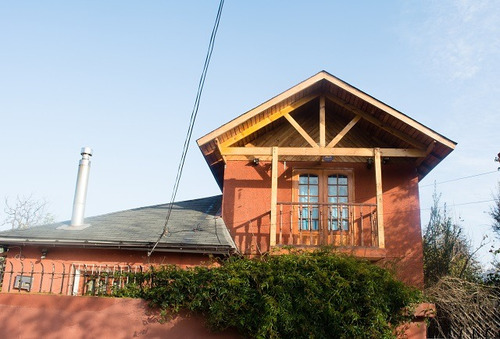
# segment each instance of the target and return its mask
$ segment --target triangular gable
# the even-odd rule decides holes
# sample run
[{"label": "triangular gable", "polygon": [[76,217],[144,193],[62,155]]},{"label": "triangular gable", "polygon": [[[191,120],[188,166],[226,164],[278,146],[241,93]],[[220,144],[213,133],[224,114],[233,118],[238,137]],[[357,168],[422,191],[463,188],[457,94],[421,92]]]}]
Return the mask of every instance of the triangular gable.
[{"label": "triangular gable", "polygon": [[[221,188],[222,186],[224,157],[222,153],[233,154],[267,154],[268,150],[261,147],[254,147],[257,139],[286,123],[294,129],[293,133],[301,136],[303,144],[315,151],[303,150],[307,155],[371,156],[365,148],[354,151],[352,147],[340,147],[355,130],[362,128],[367,134],[376,136],[380,142],[379,148],[386,144],[393,145],[393,148],[385,150],[387,156],[400,156],[415,157],[420,178],[422,178],[454,149],[456,143],[389,106],[332,75],[323,70],[315,75],[238,117],[201,138],[197,142]],[[298,110],[312,105],[319,106],[319,114],[313,118],[320,122],[316,131],[306,131],[301,123],[296,120]],[[333,130],[328,112],[333,110],[343,114],[346,121],[344,125]],[[294,150],[285,148],[279,153],[283,156],[296,154]]]}]

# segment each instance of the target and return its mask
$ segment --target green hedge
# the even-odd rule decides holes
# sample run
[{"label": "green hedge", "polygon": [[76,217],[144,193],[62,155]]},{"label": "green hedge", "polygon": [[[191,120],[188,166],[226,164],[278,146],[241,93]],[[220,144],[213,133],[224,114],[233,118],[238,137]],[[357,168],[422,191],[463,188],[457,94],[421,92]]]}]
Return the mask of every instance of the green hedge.
[{"label": "green hedge", "polygon": [[395,326],[409,320],[409,309],[422,298],[420,292],[398,281],[387,271],[368,262],[346,256],[334,255],[328,249],[310,253],[295,253],[250,259],[239,257],[231,257],[221,262],[221,266],[184,269],[173,266],[166,266],[134,276],[137,285],[131,285],[117,294],[144,298],[167,312],[186,310],[203,314],[212,330],[235,328],[246,337],[265,338],[393,338]]}]

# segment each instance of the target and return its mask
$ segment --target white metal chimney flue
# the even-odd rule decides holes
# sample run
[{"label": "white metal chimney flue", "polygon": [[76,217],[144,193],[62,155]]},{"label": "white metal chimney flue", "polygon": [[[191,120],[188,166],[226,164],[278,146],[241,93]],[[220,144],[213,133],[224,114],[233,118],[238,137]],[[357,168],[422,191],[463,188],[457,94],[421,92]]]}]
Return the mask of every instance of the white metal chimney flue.
[{"label": "white metal chimney flue", "polygon": [[71,221],[71,226],[84,226],[84,214],[85,208],[90,166],[90,158],[92,155],[92,149],[89,147],[83,147],[81,150],[82,159],[79,162],[79,167],[76,186],[75,194],[74,198],[73,211]]}]

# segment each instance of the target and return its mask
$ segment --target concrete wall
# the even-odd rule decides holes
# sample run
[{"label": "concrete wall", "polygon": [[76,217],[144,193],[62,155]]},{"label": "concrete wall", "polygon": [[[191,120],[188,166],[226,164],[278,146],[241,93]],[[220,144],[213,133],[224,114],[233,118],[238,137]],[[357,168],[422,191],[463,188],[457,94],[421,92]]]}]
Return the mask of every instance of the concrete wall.
[{"label": "concrete wall", "polygon": [[[386,259],[380,263],[393,267],[400,279],[417,287],[423,287],[423,265],[417,172],[413,165],[395,160],[393,164],[382,165],[382,173],[386,254]],[[269,235],[271,192],[271,167],[269,162],[261,162],[257,167],[247,161],[229,161],[226,165],[224,177],[223,206],[223,218],[240,251],[251,255],[269,252]],[[293,186],[292,177],[294,168],[330,169],[348,169],[352,171],[354,186],[354,200],[359,203],[375,203],[375,178],[374,169],[367,169],[366,163],[341,163],[291,162],[278,162],[278,202],[291,202],[293,198]]]}]

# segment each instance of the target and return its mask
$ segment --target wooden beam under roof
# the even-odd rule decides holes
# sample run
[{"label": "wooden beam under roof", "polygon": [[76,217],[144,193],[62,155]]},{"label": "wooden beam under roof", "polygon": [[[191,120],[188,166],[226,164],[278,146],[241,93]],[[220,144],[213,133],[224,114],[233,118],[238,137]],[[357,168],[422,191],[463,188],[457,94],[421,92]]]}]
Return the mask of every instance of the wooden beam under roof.
[{"label": "wooden beam under roof", "polygon": [[417,141],[400,131],[396,129],[386,125],[381,121],[371,115],[352,105],[345,102],[337,97],[332,95],[328,95],[328,99],[342,107],[360,116],[364,119],[398,138],[419,149],[423,150],[427,149],[425,145]]},{"label": "wooden beam under roof", "polygon": [[453,150],[456,145],[456,143],[439,134],[402,113],[360,90],[325,71],[323,71],[318,74],[323,74],[325,80],[342,89],[354,95],[360,99],[372,105],[385,112],[411,127]]},{"label": "wooden beam under roof", "polygon": [[319,116],[319,127],[320,141],[319,145],[320,147],[324,147],[326,143],[325,136],[326,125],[326,121],[325,114],[326,116],[325,110],[326,112],[325,105],[325,97],[321,95],[320,99]]},{"label": "wooden beam under roof", "polygon": [[328,72],[322,71],[309,78],[265,102],[238,117],[197,140],[197,144],[200,146],[223,134],[273,106],[297,94],[302,91],[312,87],[321,81],[325,79],[325,75]]},{"label": "wooden beam under roof", "polygon": [[[310,147],[279,147],[279,154],[285,156],[341,156],[364,157],[373,157],[374,152],[374,148],[336,148],[318,147],[314,148]],[[239,156],[272,156],[272,147],[221,147],[221,155],[226,156],[236,155]],[[401,148],[380,148],[380,155],[386,157],[409,157],[416,158],[423,157],[426,155],[425,151],[415,149]]]},{"label": "wooden beam under roof", "polygon": [[[250,126],[246,130],[241,131],[234,136],[220,143],[221,147],[226,147],[231,145],[241,140],[262,128],[296,109],[302,106],[315,98],[319,95],[309,95],[283,108],[260,121]],[[236,127],[237,125],[233,126]]]},{"label": "wooden beam under roof", "polygon": [[290,123],[299,133],[312,147],[317,148],[318,146],[317,144],[309,135],[300,125],[293,117],[291,117],[289,113],[287,113],[283,115]]},{"label": "wooden beam under roof", "polygon": [[427,148],[426,152],[426,156],[418,159],[416,163],[417,168],[419,166],[420,166],[427,157],[428,155],[432,153],[436,144],[436,143],[435,139]]},{"label": "wooden beam under roof", "polygon": [[348,133],[361,118],[359,115],[356,115],[342,130],[342,131],[337,134],[327,146],[328,147],[333,147]]},{"label": "wooden beam under roof", "polygon": [[220,153],[222,157],[222,159],[225,165],[226,163],[227,165],[227,160],[224,154],[222,154],[222,150],[218,138],[217,139],[216,137],[215,142],[217,149]]},{"label": "wooden beam under roof", "polygon": [[[427,136],[432,138],[441,144],[453,150],[455,147],[456,143],[437,133],[402,113],[389,106],[347,83],[325,71],[320,72],[291,88],[285,91],[273,98],[265,102],[235,119],[204,136],[197,140],[198,145],[200,146],[212,140],[216,137],[223,135],[237,126],[254,117],[269,108],[297,94],[302,91],[317,85],[321,81],[325,81],[335,86],[352,94],[362,100],[372,105],[407,125],[412,127]],[[427,147],[416,147],[424,149]]]}]

